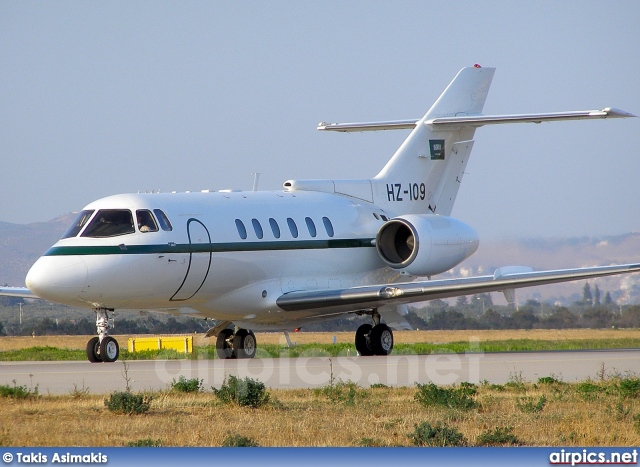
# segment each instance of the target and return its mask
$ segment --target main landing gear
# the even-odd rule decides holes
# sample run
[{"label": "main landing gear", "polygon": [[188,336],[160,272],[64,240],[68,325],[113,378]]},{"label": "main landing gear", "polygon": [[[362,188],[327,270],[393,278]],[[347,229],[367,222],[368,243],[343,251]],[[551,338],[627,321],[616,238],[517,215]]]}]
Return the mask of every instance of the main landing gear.
[{"label": "main landing gear", "polygon": [[91,338],[87,344],[86,349],[87,357],[90,363],[109,362],[115,362],[119,356],[119,346],[117,340],[108,335],[108,329],[113,327],[112,320],[109,319],[108,312],[114,310],[99,308],[94,310],[96,313],[96,324],[98,336]]},{"label": "main landing gear", "polygon": [[222,329],[217,336],[216,347],[217,354],[220,359],[247,358],[255,358],[257,347],[257,342],[254,334],[252,331],[235,327],[235,331],[231,329]]},{"label": "main landing gear", "polygon": [[392,351],[394,342],[392,330],[387,325],[380,322],[380,314],[376,311],[372,311],[373,324],[363,324],[357,330],[355,336],[355,343],[356,349],[361,356],[371,356],[375,355],[384,356],[389,355]]}]

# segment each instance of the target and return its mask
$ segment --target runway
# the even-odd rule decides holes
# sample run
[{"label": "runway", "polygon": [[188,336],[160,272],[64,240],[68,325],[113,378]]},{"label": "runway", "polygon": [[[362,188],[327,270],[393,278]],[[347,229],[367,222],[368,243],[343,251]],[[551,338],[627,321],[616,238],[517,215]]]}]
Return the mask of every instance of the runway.
[{"label": "runway", "polygon": [[[355,382],[363,388],[378,383],[393,386],[411,386],[417,383],[435,383],[439,385],[448,385],[467,381],[477,383],[484,381],[499,384],[518,378],[534,382],[540,377],[552,375],[567,382],[599,378],[602,370],[608,375],[629,373],[640,375],[640,348],[627,350],[496,353],[439,354],[425,355],[393,355],[386,357],[340,357],[258,358],[251,360],[163,360],[126,362],[129,385],[133,391],[166,389],[173,380],[181,376],[203,380],[203,387],[209,391],[211,386],[219,387],[227,376],[249,377],[261,381],[270,388],[311,388],[329,384],[331,379]],[[68,394],[75,389],[89,388],[90,394],[102,394],[125,389],[125,362],[95,364],[75,362],[3,362],[0,366],[0,384],[16,384],[34,388],[37,384],[40,394]]]}]

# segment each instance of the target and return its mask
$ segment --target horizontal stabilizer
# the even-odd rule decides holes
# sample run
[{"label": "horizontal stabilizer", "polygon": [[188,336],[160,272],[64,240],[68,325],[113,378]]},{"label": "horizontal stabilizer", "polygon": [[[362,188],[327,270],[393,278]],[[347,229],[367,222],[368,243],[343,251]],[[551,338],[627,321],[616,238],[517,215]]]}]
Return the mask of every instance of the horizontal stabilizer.
[{"label": "horizontal stabilizer", "polygon": [[[605,108],[601,110],[570,111],[545,113],[524,114],[486,115],[459,115],[447,117],[439,117],[425,121],[425,125],[432,125],[438,128],[467,126],[476,127],[493,124],[524,123],[536,123],[556,121],[613,118],[627,118],[636,116],[625,111],[613,108]],[[402,120],[356,123],[320,123],[316,129],[320,130],[345,132],[413,129],[418,123],[419,119]]]}]

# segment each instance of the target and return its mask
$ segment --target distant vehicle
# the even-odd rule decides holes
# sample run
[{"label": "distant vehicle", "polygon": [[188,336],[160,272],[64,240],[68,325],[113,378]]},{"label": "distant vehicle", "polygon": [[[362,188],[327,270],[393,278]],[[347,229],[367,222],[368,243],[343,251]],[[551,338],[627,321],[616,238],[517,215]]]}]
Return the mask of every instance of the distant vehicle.
[{"label": "distant vehicle", "polygon": [[87,356],[90,362],[114,362],[119,356],[119,344],[107,333],[111,326],[110,314],[115,309],[143,309],[222,320],[206,336],[217,336],[217,352],[220,358],[254,358],[257,346],[254,330],[279,330],[287,332],[317,321],[351,313],[371,316],[371,323],[360,326],[354,337],[359,355],[390,355],[394,342],[392,329],[407,326],[403,316],[407,303],[501,290],[512,303],[515,288],[640,271],[640,264],[634,264],[533,272],[529,267],[505,266],[487,276],[432,280],[434,276],[453,268],[476,251],[480,239],[472,227],[450,216],[474,142],[475,128],[492,124],[634,117],[625,111],[611,109],[534,114],[481,115],[495,69],[476,66],[462,69],[422,119],[368,123],[320,124],[318,129],[326,131],[411,130],[410,134],[380,172],[372,179],[342,180],[287,180],[282,191],[254,192],[205,192],[115,195],[92,202],[82,210],[62,238],[35,263],[26,277],[26,288],[1,288],[0,294],[39,298],[58,303],[95,309],[97,334],[87,343]]}]

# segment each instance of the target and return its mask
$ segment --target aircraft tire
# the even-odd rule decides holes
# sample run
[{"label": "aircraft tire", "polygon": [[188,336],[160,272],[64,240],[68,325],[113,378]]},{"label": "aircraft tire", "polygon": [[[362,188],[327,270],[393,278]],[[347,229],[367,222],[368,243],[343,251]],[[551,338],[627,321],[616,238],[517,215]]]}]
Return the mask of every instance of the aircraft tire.
[{"label": "aircraft tire", "polygon": [[370,346],[367,336],[372,330],[372,324],[362,324],[357,330],[355,336],[355,344],[357,352],[362,356],[370,356],[374,355],[374,351]]},{"label": "aircraft tire", "polygon": [[392,330],[386,324],[380,323],[372,328],[370,338],[371,346],[375,355],[385,356],[390,354],[393,348],[394,339]]},{"label": "aircraft tire", "polygon": [[102,359],[100,356],[100,343],[98,337],[92,337],[88,342],[86,348],[86,354],[89,362],[94,363],[102,363]]},{"label": "aircraft tire", "polygon": [[100,355],[103,362],[114,362],[118,359],[119,355],[119,345],[116,339],[110,336],[105,336],[100,344]]},{"label": "aircraft tire", "polygon": [[250,358],[254,358],[257,350],[257,344],[254,332],[243,329],[239,329],[236,333],[233,339],[233,344],[235,356],[239,359]]},{"label": "aircraft tire", "polygon": [[216,351],[218,358],[223,359],[230,359],[234,357],[234,350],[231,346],[226,340],[233,335],[233,331],[230,329],[223,329],[218,335],[216,342]]}]

